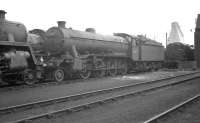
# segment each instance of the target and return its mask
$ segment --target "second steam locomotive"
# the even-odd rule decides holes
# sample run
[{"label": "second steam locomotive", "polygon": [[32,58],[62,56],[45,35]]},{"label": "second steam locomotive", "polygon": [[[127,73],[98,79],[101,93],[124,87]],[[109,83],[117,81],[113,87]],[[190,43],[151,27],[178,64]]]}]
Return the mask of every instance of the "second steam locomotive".
[{"label": "second steam locomotive", "polygon": [[[147,38],[143,36],[133,36],[128,34],[122,33],[115,33],[114,36],[108,36],[97,34],[93,28],[89,28],[84,31],[80,31],[65,27],[65,21],[59,21],[57,27],[52,27],[45,32],[37,29],[23,35],[26,31],[24,26],[24,30],[20,30],[20,25],[17,29],[13,31],[13,28],[18,24],[10,25],[11,27],[6,26],[7,20],[3,19],[1,22],[0,31],[1,29],[1,36],[3,33],[7,34],[3,39],[0,35],[0,46],[5,47],[11,47],[6,50],[2,51],[1,49],[2,58],[1,62],[6,59],[9,67],[11,67],[10,62],[12,59],[9,57],[5,58],[5,54],[14,50],[17,51],[19,50],[24,52],[24,56],[27,62],[27,67],[24,67],[13,72],[9,68],[6,72],[1,65],[0,69],[2,78],[8,77],[14,74],[20,76],[24,76],[25,73],[33,73],[27,75],[28,79],[34,78],[37,80],[43,79],[47,80],[48,79],[57,81],[61,81],[65,79],[70,77],[77,76],[81,78],[86,79],[90,77],[101,77],[109,75],[114,76],[118,74],[125,74],[132,71],[136,71],[155,70],[161,68],[162,64],[164,60],[164,48],[161,43],[155,41]],[[27,47],[26,49],[22,49],[18,48],[22,45]],[[6,40],[9,46],[3,46]],[[20,78],[20,80],[25,81],[23,77]],[[21,39],[17,37],[26,37]],[[11,35],[11,39],[10,40],[9,35]],[[34,36],[37,38],[30,38]],[[32,84],[35,82],[31,80]],[[3,13],[1,10],[1,16]],[[33,67],[30,67],[31,63]],[[24,43],[24,38],[26,40]]]}]

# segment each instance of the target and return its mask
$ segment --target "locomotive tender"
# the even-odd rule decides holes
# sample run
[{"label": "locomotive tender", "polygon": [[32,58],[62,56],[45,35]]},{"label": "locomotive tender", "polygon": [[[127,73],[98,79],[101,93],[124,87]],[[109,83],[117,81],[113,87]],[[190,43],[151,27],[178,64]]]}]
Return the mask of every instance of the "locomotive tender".
[{"label": "locomotive tender", "polygon": [[[93,28],[88,28],[85,32],[83,31],[74,30],[70,28],[65,28],[65,21],[58,21],[58,26],[49,28],[46,32],[39,30],[34,30],[29,33],[35,34],[42,37],[40,41],[33,41],[40,38],[30,38],[26,39],[27,44],[26,45],[30,44],[34,51],[30,51],[31,57],[35,59],[35,55],[37,60],[35,60],[33,60],[36,67],[39,62],[42,66],[42,77],[45,79],[53,79],[56,81],[61,81],[68,77],[71,77],[75,75],[80,77],[84,79],[91,77],[102,77],[107,75],[114,76],[118,74],[125,74],[132,71],[139,71],[152,70],[159,69],[162,65],[163,60],[164,62],[164,48],[162,44],[147,38],[143,36],[133,36],[128,34],[122,33],[115,33],[114,36],[108,36],[97,34]],[[13,34],[19,31],[19,35],[21,30],[15,30]],[[35,68],[33,68],[32,71],[40,71]],[[26,33],[26,38],[31,35]],[[24,40],[16,40],[20,42],[24,42]],[[7,31],[12,34],[12,32]],[[5,27],[1,27],[2,29]]]}]

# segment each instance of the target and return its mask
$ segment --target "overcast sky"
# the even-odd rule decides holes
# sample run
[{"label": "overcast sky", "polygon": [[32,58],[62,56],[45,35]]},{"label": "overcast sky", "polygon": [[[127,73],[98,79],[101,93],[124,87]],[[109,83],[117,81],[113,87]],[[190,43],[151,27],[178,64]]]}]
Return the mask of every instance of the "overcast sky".
[{"label": "overcast sky", "polygon": [[1,0],[0,9],[3,9],[7,11],[7,15],[6,16],[7,20],[17,21],[25,24],[28,30],[38,28],[46,30],[51,27],[57,25],[57,20],[64,20],[67,22],[66,26],[78,30],[85,30],[85,28],[91,27],[95,28],[97,33],[105,34],[110,35],[115,32],[122,32],[131,34],[136,35],[140,34],[147,35],[147,37],[157,40],[165,45],[165,32],[169,33],[171,26],[171,22],[175,21],[178,22],[184,34],[185,42],[189,44],[193,44],[193,32],[190,32],[192,28],[194,31],[195,23],[195,19],[200,11],[200,0]]}]

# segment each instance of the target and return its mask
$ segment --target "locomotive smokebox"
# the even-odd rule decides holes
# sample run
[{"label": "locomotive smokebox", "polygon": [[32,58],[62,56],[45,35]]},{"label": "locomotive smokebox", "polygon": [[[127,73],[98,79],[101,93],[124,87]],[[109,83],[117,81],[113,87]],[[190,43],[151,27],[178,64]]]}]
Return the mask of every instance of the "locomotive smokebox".
[{"label": "locomotive smokebox", "polygon": [[64,21],[57,21],[59,29],[60,28],[67,28],[65,26],[66,22]]},{"label": "locomotive smokebox", "polygon": [[194,37],[195,51],[195,57],[197,65],[197,68],[200,69],[200,14],[198,14],[197,21],[196,20],[196,25]]},{"label": "locomotive smokebox", "polygon": [[5,19],[5,15],[7,13],[3,10],[0,10],[0,19]]}]

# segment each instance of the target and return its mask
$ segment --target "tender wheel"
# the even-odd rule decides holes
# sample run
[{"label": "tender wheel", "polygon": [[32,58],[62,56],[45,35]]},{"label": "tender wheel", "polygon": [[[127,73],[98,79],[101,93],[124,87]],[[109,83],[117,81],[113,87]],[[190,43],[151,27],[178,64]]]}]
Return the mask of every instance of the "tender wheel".
[{"label": "tender wheel", "polygon": [[154,63],[151,63],[151,70],[153,73],[156,69],[156,67]]},{"label": "tender wheel", "polygon": [[54,69],[53,76],[55,81],[59,82],[63,81],[65,77],[64,70],[63,70],[59,68],[55,70]]},{"label": "tender wheel", "polygon": [[121,63],[120,66],[119,74],[123,75],[127,74],[128,68],[127,69],[127,64],[125,63]]}]

